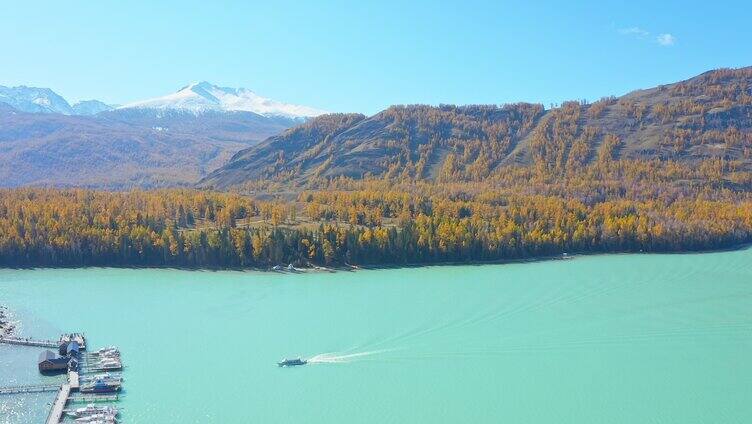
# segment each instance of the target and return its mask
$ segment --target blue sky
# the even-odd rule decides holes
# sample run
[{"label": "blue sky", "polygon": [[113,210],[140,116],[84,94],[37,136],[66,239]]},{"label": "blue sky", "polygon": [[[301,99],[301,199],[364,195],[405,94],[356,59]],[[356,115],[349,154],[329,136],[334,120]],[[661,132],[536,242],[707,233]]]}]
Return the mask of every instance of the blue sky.
[{"label": "blue sky", "polygon": [[142,1],[98,1],[94,2],[28,1],[6,2],[0,15],[0,85],[29,85],[50,87],[70,100],[95,98],[116,104],[172,93],[190,81],[207,80],[223,86],[245,87],[271,98],[330,110],[374,113],[392,104],[421,103],[499,103],[526,101],[548,104],[571,99],[596,99],[686,78],[713,68],[752,65],[752,10],[746,2],[637,1],[625,2],[503,2],[458,1],[448,2],[404,1],[234,2]]}]

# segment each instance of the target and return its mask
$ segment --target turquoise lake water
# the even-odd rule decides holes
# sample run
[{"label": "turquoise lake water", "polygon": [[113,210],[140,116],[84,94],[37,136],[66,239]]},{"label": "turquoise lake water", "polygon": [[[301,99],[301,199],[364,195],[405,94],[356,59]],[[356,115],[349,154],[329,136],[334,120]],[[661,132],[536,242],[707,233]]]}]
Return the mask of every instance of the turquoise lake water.
[{"label": "turquoise lake water", "polygon": [[[21,321],[21,334],[54,338],[64,331],[85,331],[92,346],[119,345],[124,361],[123,422],[130,423],[580,423],[752,423],[752,249],[731,252],[677,255],[603,255],[556,261],[499,265],[431,267],[297,275],[255,272],[221,272],[142,269],[76,269],[0,270],[0,303],[10,307]],[[35,369],[39,349],[0,347],[0,385],[41,380]],[[43,422],[52,395],[0,397],[0,423]],[[275,366],[281,358],[298,356],[314,359],[310,365],[288,369]]]}]

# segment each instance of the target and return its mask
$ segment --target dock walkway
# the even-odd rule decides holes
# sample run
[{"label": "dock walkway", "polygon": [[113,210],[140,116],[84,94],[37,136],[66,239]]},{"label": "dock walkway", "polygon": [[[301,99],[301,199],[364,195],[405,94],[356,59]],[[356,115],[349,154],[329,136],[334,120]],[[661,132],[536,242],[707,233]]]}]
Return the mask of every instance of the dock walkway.
[{"label": "dock walkway", "polygon": [[22,385],[14,386],[0,387],[0,394],[15,394],[34,393],[56,391],[60,389],[60,384],[38,384],[36,385]]},{"label": "dock walkway", "polygon": [[40,347],[55,348],[59,347],[59,342],[55,341],[47,340],[38,340],[29,338],[25,338],[9,336],[2,336],[0,339],[0,343],[19,345]]},{"label": "dock walkway", "polygon": [[70,387],[71,391],[76,391],[79,389],[80,383],[79,373],[76,371],[69,371],[68,374],[68,380]]},{"label": "dock walkway", "polygon": [[48,416],[46,423],[49,424],[59,424],[62,418],[63,412],[67,403],[70,392],[70,385],[66,383],[61,386],[59,391]]},{"label": "dock walkway", "polygon": [[39,347],[58,348],[61,344],[74,341],[77,342],[81,350],[86,350],[86,339],[84,335],[80,333],[72,333],[70,334],[65,334],[61,335],[60,339],[56,341],[50,340],[45,340],[12,336],[0,336],[0,343]]}]

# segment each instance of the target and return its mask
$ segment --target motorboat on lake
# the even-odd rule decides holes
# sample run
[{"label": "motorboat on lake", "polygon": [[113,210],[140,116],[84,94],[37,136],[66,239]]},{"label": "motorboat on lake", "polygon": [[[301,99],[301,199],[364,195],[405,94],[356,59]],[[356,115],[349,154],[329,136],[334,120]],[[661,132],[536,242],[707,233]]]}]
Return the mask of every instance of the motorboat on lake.
[{"label": "motorboat on lake", "polygon": [[279,362],[278,361],[278,366],[281,367],[286,367],[299,366],[307,364],[307,360],[306,360],[299,358],[295,358],[293,359],[284,359],[283,361]]}]

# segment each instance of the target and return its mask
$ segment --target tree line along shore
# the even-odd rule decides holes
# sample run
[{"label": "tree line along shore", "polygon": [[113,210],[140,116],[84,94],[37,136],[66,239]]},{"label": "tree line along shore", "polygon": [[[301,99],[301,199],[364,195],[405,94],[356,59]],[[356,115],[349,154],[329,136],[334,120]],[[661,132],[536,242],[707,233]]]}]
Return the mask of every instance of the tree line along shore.
[{"label": "tree line along shore", "polygon": [[610,164],[593,165],[582,173],[567,175],[546,175],[529,168],[515,170],[481,181],[447,181],[442,183],[404,180],[337,178],[300,188],[293,195],[275,196],[281,190],[273,183],[256,186],[256,193],[244,194],[181,189],[115,192],[74,189],[21,188],[0,190],[0,267],[134,266],[208,268],[268,268],[278,265],[310,266],[385,265],[502,261],[543,257],[564,253],[643,252],[673,252],[727,248],[752,241],[752,199],[748,191],[729,188],[721,167],[715,179],[700,174],[717,171],[713,164],[692,167],[670,162],[616,161]]}]

